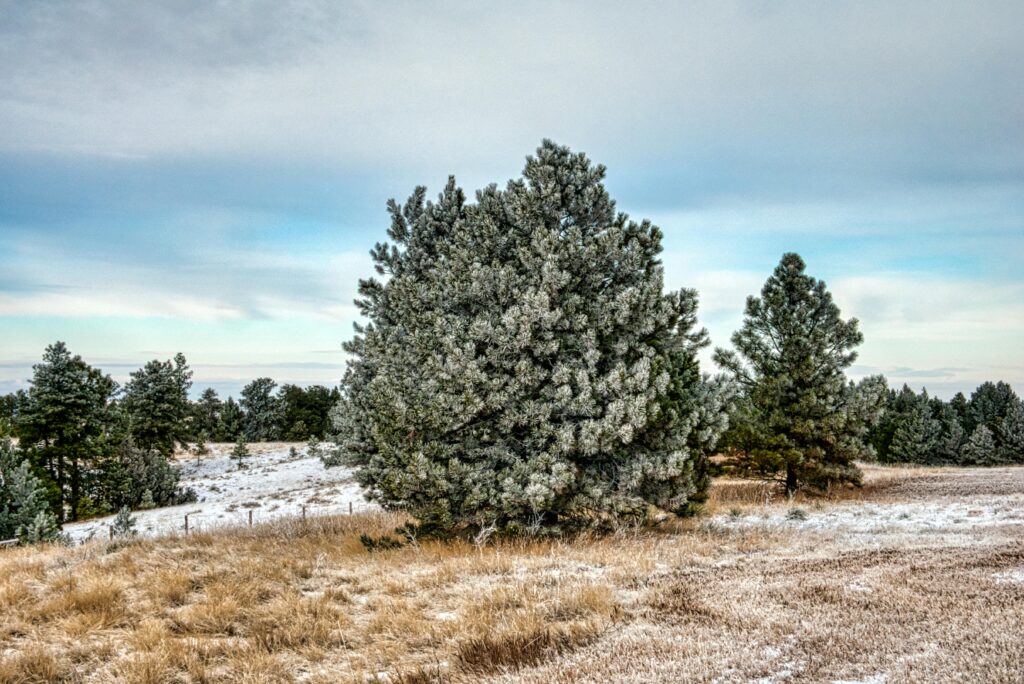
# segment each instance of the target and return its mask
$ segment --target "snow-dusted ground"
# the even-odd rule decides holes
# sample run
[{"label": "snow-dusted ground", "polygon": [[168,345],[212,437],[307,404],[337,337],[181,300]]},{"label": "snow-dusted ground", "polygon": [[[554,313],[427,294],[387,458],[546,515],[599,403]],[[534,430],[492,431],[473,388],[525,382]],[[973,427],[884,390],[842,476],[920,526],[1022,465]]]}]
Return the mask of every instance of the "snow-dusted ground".
[{"label": "snow-dusted ground", "polygon": [[[720,515],[714,518],[715,523],[738,527],[773,527],[812,530],[836,530],[856,534],[875,534],[889,532],[909,532],[922,533],[959,530],[981,527],[1008,525],[1024,525],[1024,494],[1009,496],[975,496],[967,500],[949,500],[894,502],[865,502],[834,504],[817,509],[809,506],[796,506],[789,508],[779,506],[761,507],[745,512],[742,516]],[[790,510],[800,508],[806,519],[790,519]]]},{"label": "snow-dusted ground", "polygon": [[[295,444],[299,457],[294,459],[289,455],[290,444],[249,444],[252,454],[241,471],[230,458],[231,444],[210,446],[212,452],[197,465],[194,457],[184,457],[176,463],[182,470],[181,486],[196,489],[198,501],[184,505],[134,512],[139,535],[153,536],[184,531],[184,515],[189,514],[189,530],[201,530],[221,526],[245,525],[248,520],[248,512],[252,509],[254,523],[282,517],[300,516],[304,504],[308,516],[348,513],[351,502],[354,512],[376,509],[375,505],[365,501],[358,485],[353,481],[351,471],[345,468],[326,469],[318,459],[308,457],[305,444]],[[113,516],[64,525],[64,530],[76,543],[92,536],[106,539]]]}]

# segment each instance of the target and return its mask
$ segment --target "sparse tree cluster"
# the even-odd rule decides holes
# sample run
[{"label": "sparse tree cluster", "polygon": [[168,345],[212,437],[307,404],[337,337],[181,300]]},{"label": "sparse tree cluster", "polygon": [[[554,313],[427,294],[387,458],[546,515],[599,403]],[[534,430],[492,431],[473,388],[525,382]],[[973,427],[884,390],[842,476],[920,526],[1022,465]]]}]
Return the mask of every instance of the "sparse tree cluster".
[{"label": "sparse tree cluster", "polygon": [[280,387],[269,377],[253,380],[243,388],[239,402],[232,397],[222,402],[214,388],[207,388],[191,406],[189,419],[190,425],[189,437],[193,441],[233,442],[243,436],[248,442],[271,441],[305,441],[313,437],[324,439],[330,432],[330,412],[340,398],[339,390],[317,385],[304,388],[293,384],[286,384]]},{"label": "sparse tree cluster", "polygon": [[[33,507],[41,500],[55,524],[113,511],[122,506],[137,507],[147,495],[154,505],[168,505],[194,497],[194,493],[178,488],[178,473],[167,461],[174,443],[183,438],[182,420],[187,408],[186,394],[190,375],[184,357],[180,355],[172,362],[151,362],[135,373],[122,392],[111,378],[70,352],[62,341],[47,347],[41,363],[34,367],[30,390],[15,396],[7,413],[11,434],[18,438],[18,446],[7,445],[5,475],[25,481],[16,468],[26,467],[33,481]],[[42,537],[50,536],[45,525],[35,525]],[[12,510],[28,510],[25,506],[8,503]]]},{"label": "sparse tree cluster", "polygon": [[977,388],[968,399],[959,393],[949,403],[930,396],[925,390],[916,395],[908,386],[887,392],[884,416],[869,437],[880,461],[940,465],[992,465],[1024,463],[1024,403],[1006,382],[986,382]]}]

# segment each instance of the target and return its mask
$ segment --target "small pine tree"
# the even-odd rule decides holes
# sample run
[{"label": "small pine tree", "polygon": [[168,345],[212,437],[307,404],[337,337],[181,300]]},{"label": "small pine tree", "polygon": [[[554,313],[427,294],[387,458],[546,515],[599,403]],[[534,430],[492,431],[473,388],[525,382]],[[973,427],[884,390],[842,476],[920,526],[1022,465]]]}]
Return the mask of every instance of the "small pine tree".
[{"label": "small pine tree", "polygon": [[125,505],[119,511],[111,525],[112,537],[132,537],[137,534],[136,525],[136,519],[131,513],[130,509]]},{"label": "small pine tree", "polygon": [[289,447],[289,460],[297,460],[299,457],[299,453],[295,446],[293,445]]},{"label": "small pine tree", "polygon": [[324,451],[321,446],[320,440],[315,436],[311,436],[307,444],[306,451],[308,456],[312,458],[318,458],[322,459]]},{"label": "small pine tree", "polygon": [[31,472],[28,461],[23,459],[10,440],[0,440],[0,540],[15,537],[26,543],[58,540],[60,533],[60,526],[55,516],[50,511],[45,500],[45,489],[37,477]]},{"label": "small pine tree", "polygon": [[234,448],[231,453],[231,457],[236,461],[238,470],[245,468],[245,460],[251,456],[251,453],[247,447],[247,443],[243,437],[239,437]]},{"label": "small pine tree", "polygon": [[992,465],[999,462],[996,444],[992,433],[986,425],[980,423],[963,446],[963,463],[974,465]]},{"label": "small pine tree", "polygon": [[147,489],[143,493],[141,500],[139,504],[139,509],[144,510],[149,510],[155,508],[156,506],[151,490]]},{"label": "small pine tree", "polygon": [[208,438],[206,432],[202,432],[197,436],[197,440],[192,450],[196,458],[196,464],[197,466],[201,465],[201,458],[209,453],[209,449],[206,443]]}]

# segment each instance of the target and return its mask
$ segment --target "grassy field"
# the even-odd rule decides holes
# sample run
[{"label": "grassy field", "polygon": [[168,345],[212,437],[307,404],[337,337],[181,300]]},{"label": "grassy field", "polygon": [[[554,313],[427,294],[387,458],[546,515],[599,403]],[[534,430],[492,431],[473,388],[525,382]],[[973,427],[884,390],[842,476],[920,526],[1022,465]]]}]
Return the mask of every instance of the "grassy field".
[{"label": "grassy field", "polygon": [[501,543],[485,547],[434,544],[370,554],[362,548],[358,535],[387,533],[400,521],[387,513],[341,516],[114,544],[98,541],[78,547],[0,550],[0,682],[478,682],[1011,682],[1024,678],[1024,469],[893,469],[868,467],[866,488],[829,499],[782,499],[757,482],[717,482],[705,518],[570,542]]}]

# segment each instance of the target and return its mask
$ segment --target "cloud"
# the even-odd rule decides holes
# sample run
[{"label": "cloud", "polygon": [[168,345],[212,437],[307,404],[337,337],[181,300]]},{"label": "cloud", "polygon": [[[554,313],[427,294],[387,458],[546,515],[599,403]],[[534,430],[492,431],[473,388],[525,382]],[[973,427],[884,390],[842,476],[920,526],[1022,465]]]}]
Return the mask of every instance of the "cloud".
[{"label": "cloud", "polygon": [[248,4],[96,2],[60,9],[41,3],[8,6],[0,55],[0,149],[133,158],[263,154],[280,159],[315,159],[365,168],[440,173],[458,169],[481,181],[515,172],[506,160],[517,160],[544,135],[590,150],[639,184],[652,173],[676,181],[682,194],[748,193],[759,187],[786,194],[880,183],[1020,180],[1024,134],[1018,124],[1024,94],[1012,85],[1024,54],[1016,29],[1024,20],[1024,8],[1008,3],[867,3],[815,7],[800,3],[717,3],[708,5],[528,3],[505,7],[396,5],[350,3]]}]

